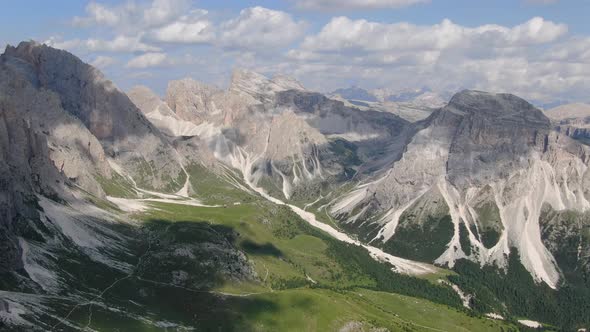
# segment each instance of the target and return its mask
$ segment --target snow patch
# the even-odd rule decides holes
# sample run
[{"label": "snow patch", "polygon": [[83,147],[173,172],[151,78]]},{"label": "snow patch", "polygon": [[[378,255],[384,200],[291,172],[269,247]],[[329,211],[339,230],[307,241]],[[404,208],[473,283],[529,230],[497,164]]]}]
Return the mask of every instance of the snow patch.
[{"label": "snow patch", "polygon": [[381,135],[374,133],[367,133],[349,132],[345,132],[347,133],[331,134],[326,136],[331,139],[336,138],[340,138],[346,140],[350,142],[356,142],[374,139],[380,138],[382,136]]},{"label": "snow patch", "polygon": [[147,210],[147,207],[142,201],[134,199],[129,199],[107,196],[107,200],[113,203],[121,210],[125,212],[141,212]]},{"label": "snow patch", "polygon": [[288,204],[268,194],[261,188],[255,186],[250,180],[249,173],[244,173],[244,179],[247,185],[266,199],[278,205],[288,206],[294,212],[311,225],[327,233],[336,239],[341,241],[363,247],[369,252],[370,256],[377,261],[388,263],[393,266],[392,270],[399,273],[413,275],[417,275],[435,273],[438,269],[432,265],[413,261],[397,257],[384,252],[380,249],[364,244],[359,241],[352,238],[345,233],[341,232],[326,224],[317,220],[314,214],[306,211],[294,205]]},{"label": "snow patch", "polygon": [[501,320],[505,320],[505,319],[502,315],[494,313],[486,313],[485,316],[492,319]]},{"label": "snow patch", "polygon": [[525,326],[532,328],[540,328],[544,326],[540,323],[536,321],[528,320],[518,320],[519,323]]}]

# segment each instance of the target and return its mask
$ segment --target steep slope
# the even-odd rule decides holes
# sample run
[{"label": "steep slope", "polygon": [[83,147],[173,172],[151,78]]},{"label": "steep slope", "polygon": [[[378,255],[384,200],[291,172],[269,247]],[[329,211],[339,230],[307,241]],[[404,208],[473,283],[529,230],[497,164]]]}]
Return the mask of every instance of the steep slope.
[{"label": "steep slope", "polygon": [[[110,137],[97,137],[81,119],[64,109],[60,93],[34,84],[29,65],[14,57],[3,57],[0,73],[1,92],[0,99],[0,223],[2,251],[0,255],[0,330],[55,330],[166,329],[251,330],[266,325],[278,327],[284,317],[312,325],[290,325],[310,329],[355,326],[398,328],[405,326],[434,326],[433,322],[420,321],[410,314],[403,318],[383,311],[381,302],[393,291],[422,298],[418,303],[429,312],[452,316],[443,323],[450,327],[466,324],[474,329],[489,326],[483,318],[470,318],[448,307],[457,306],[459,301],[450,288],[433,285],[427,281],[393,273],[388,266],[371,259],[368,252],[356,245],[342,243],[309,226],[289,210],[255,196],[237,205],[205,207],[186,197],[133,188],[142,198],[108,198],[120,205],[121,209],[106,201],[102,182],[93,180],[94,176],[118,176],[114,182],[133,187],[133,179],[125,179],[127,166],[124,159],[107,160]],[[271,138],[291,129],[290,122],[308,125],[289,111],[272,118]],[[139,90],[134,100],[143,107],[175,117],[152,94]],[[315,303],[320,310],[300,306],[297,310],[283,309],[283,303]],[[174,145],[188,155],[190,138],[175,138]],[[283,159],[281,147],[270,145],[269,154],[272,158]],[[333,299],[346,304],[348,296],[355,296],[353,307],[333,305]],[[340,289],[348,295],[323,288],[343,285],[356,291]],[[411,305],[416,300],[396,295],[397,301]],[[496,328],[509,325],[494,322]],[[317,284],[324,290],[310,289]],[[324,138],[316,130],[317,140]],[[368,292],[358,297],[356,292]]]},{"label": "steep slope", "polygon": [[229,91],[248,97],[251,103],[262,103],[271,101],[275,93],[290,90],[306,90],[298,81],[286,76],[277,76],[271,79],[269,79],[263,75],[249,70],[242,69],[238,69],[233,72],[229,89]]},{"label": "steep slope", "polygon": [[[412,139],[400,160],[382,177],[358,187],[331,206],[331,212],[342,220],[364,226],[365,239],[380,242],[394,253],[409,255],[452,267],[457,259],[466,258],[485,264],[506,265],[506,258],[513,246],[519,250],[523,264],[538,281],[543,281],[556,288],[561,275],[554,258],[542,243],[539,222],[543,205],[548,204],[555,210],[571,209],[584,212],[589,206],[584,187],[587,167],[587,148],[553,131],[549,121],[541,112],[523,100],[511,95],[496,95],[472,91],[464,91],[454,96],[446,107],[437,112],[422,124],[423,128]],[[410,243],[431,232],[436,232],[442,237],[436,250],[427,255],[405,251]],[[450,215],[452,223],[442,222],[445,215]]]},{"label": "steep slope", "polygon": [[18,236],[29,228],[34,221],[39,219],[37,200],[35,193],[39,192],[49,196],[56,196],[55,182],[65,180],[51,164],[47,143],[47,137],[42,133],[34,130],[31,125],[14,106],[9,104],[5,99],[0,98],[0,149],[1,153],[0,164],[0,242],[2,249],[0,253],[0,284],[3,289],[17,285],[23,280],[27,282],[21,275],[24,270],[24,263],[21,259],[22,251],[19,245]]},{"label": "steep slope", "polygon": [[[250,71],[236,70],[229,91],[221,91],[190,79],[169,82],[165,104],[144,88],[135,89],[130,92],[131,97],[142,110],[159,129],[174,136],[179,136],[180,132],[174,132],[170,127],[185,128],[184,123],[189,122],[197,126],[182,135],[198,137],[199,148],[205,155],[210,154],[226,165],[238,170],[255,185],[260,185],[274,195],[305,200],[321,195],[321,184],[335,185],[353,176],[357,171],[370,173],[379,169],[379,165],[389,163],[398,156],[404,140],[393,139],[408,134],[406,128],[408,123],[393,115],[373,111],[362,112],[316,93],[306,92],[300,84],[291,79],[281,76],[270,79]],[[349,151],[345,157],[339,154],[343,151]]]},{"label": "steep slope", "polygon": [[[287,77],[268,78],[252,73],[237,73],[231,89],[224,91],[189,80],[171,82],[165,102],[144,86],[131,90],[129,99],[93,69],[70,54],[32,43],[25,43],[10,49],[0,59],[0,318],[0,329],[51,330],[283,330],[386,329],[395,330],[516,330],[509,322],[491,321],[482,315],[492,313],[543,320],[538,311],[525,309],[545,303],[536,299],[519,310],[513,302],[489,301],[490,289],[477,288],[480,284],[520,294],[480,264],[497,263],[510,271],[513,263],[524,264],[522,279],[534,277],[552,286],[563,286],[561,275],[579,277],[589,251],[585,237],[587,205],[586,147],[554,131],[545,117],[520,98],[465,90],[425,121],[412,124],[392,114],[355,108],[305,89]],[[570,328],[586,322],[585,292],[560,293],[573,304],[551,303],[547,322]],[[366,244],[337,227],[353,230],[361,225]],[[456,274],[432,266],[433,262],[467,272]],[[474,285],[472,276],[482,272],[488,279]],[[514,259],[509,247],[518,247],[523,259]],[[473,271],[462,257],[478,263]],[[540,295],[553,294],[550,288],[541,288]],[[572,243],[579,245],[576,256],[571,254]],[[334,224],[327,212],[344,223]],[[399,258],[384,251],[420,261]]]},{"label": "steep slope", "polygon": [[193,136],[201,134],[201,129],[193,122],[181,119],[176,113],[172,111],[168,105],[164,102],[152,91],[148,88],[143,86],[138,86],[130,90],[127,94],[133,103],[141,110],[148,120],[162,132],[170,136]]},{"label": "steep slope", "polygon": [[30,83],[34,88],[51,91],[58,96],[60,105],[67,113],[80,121],[100,143],[106,155],[118,164],[126,166],[126,170],[142,187],[174,191],[182,186],[184,174],[170,145],[155,127],[146,119],[125,94],[120,91],[97,70],[81,61],[70,53],[32,42],[22,42],[17,48],[8,46],[1,60],[5,66],[9,67]]}]

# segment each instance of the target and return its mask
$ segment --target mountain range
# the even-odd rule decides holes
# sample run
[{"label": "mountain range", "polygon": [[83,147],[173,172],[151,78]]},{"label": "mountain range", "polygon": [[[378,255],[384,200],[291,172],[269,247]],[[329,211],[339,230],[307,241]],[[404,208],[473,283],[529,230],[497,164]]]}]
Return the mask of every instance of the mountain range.
[{"label": "mountain range", "polygon": [[143,85],[124,93],[96,69],[67,52],[33,42],[23,42],[16,47],[8,46],[0,62],[0,329],[51,330],[167,329],[228,330],[441,330],[505,331],[537,326],[568,331],[590,326],[590,188],[589,105],[565,105],[543,112],[516,95],[463,90],[447,100],[426,89],[400,94],[351,88],[325,95],[309,90],[292,78],[280,76],[270,78],[248,70],[234,70],[229,88],[224,90],[189,78],[170,82],[162,98]]}]

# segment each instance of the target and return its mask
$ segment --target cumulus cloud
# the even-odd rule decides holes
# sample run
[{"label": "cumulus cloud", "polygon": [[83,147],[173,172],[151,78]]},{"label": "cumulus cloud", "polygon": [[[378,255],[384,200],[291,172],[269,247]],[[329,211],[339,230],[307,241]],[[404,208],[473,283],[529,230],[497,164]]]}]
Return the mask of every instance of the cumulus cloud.
[{"label": "cumulus cloud", "polygon": [[400,8],[422,3],[426,3],[430,0],[292,0],[298,8],[314,10],[330,10],[353,9],[367,9],[390,8]]},{"label": "cumulus cloud", "polygon": [[[134,43],[132,52],[138,51],[151,52],[158,51],[157,47],[148,44],[164,43],[195,44],[209,43],[228,49],[234,49],[263,50],[267,48],[286,46],[303,36],[306,28],[306,22],[296,20],[286,12],[259,7],[244,8],[235,18],[219,22],[214,22],[209,18],[206,10],[191,7],[191,2],[187,0],[154,0],[148,3],[129,1],[121,5],[111,6],[93,2],[86,7],[86,16],[74,18],[73,23],[78,26],[83,26],[89,28],[106,27],[116,35],[137,36],[137,40],[143,44]],[[93,40],[88,42],[78,41],[78,47],[89,46],[94,50],[99,48],[108,49],[110,45]]]},{"label": "cumulus cloud", "polygon": [[118,36],[111,40],[89,39],[82,42],[88,50],[92,51],[115,52],[148,52],[159,51],[160,48],[146,44],[140,41],[140,38],[136,37]]},{"label": "cumulus cloud", "polygon": [[154,0],[150,2],[144,2],[138,3],[134,1],[128,1],[120,5],[112,6],[101,4],[96,2],[92,2],[87,5],[85,9],[87,15],[83,17],[76,17],[72,20],[74,25],[83,27],[98,26],[106,26],[127,31],[140,31],[147,28],[158,27],[170,23],[190,10],[191,4],[190,0]]},{"label": "cumulus cloud", "polygon": [[112,57],[106,56],[97,56],[90,64],[95,67],[102,69],[109,67],[117,63],[119,61],[118,60]]},{"label": "cumulus cloud", "polygon": [[365,20],[352,20],[346,17],[335,17],[316,35],[306,37],[302,45],[303,49],[323,51],[343,51],[347,50],[374,51],[442,50],[460,47],[467,47],[504,48],[521,46],[525,44],[546,43],[554,40],[567,33],[567,26],[563,24],[558,24],[536,17],[522,24],[512,28],[496,25],[484,25],[474,28],[470,28],[458,25],[447,19],[438,24],[427,26],[420,26],[404,22],[391,24],[372,22]]},{"label": "cumulus cloud", "polygon": [[126,65],[127,68],[135,68],[140,69],[165,65],[167,60],[167,55],[164,53],[148,53],[132,58]]},{"label": "cumulus cloud", "polygon": [[188,15],[182,16],[175,21],[154,30],[150,35],[153,39],[161,42],[176,43],[200,43],[211,42],[215,38],[214,27],[212,22],[206,19],[207,11],[201,10],[194,10]]},{"label": "cumulus cloud", "polygon": [[456,24],[448,19],[433,25],[419,25],[403,22],[389,24],[362,20],[353,20],[346,17],[335,17],[317,33],[306,37],[299,47],[292,49],[285,54],[289,62],[297,63],[291,67],[297,75],[318,81],[324,79],[323,86],[336,86],[348,81],[365,82],[370,87],[382,86],[396,88],[429,86],[442,91],[464,88],[478,88],[483,90],[516,92],[526,97],[538,100],[547,99],[559,93],[581,94],[582,82],[589,82],[581,73],[589,71],[567,62],[573,60],[585,61],[588,41],[566,38],[568,26],[536,17],[512,27],[491,24],[474,27],[468,27]]},{"label": "cumulus cloud", "polygon": [[169,23],[184,15],[190,9],[191,5],[190,1],[186,0],[154,0],[149,7],[143,10],[143,23],[147,26],[161,26]]},{"label": "cumulus cloud", "polygon": [[74,17],[73,21],[74,25],[83,27],[88,26],[95,24],[110,26],[115,26],[119,24],[124,18],[125,14],[124,13],[132,10],[130,2],[127,6],[118,8],[119,9],[110,8],[99,3],[91,2],[85,8],[87,16],[83,17]]},{"label": "cumulus cloud", "polygon": [[[427,86],[435,90],[451,92],[463,88],[473,88],[516,93],[526,98],[537,100],[564,99],[587,100],[587,88],[590,84],[590,37],[568,35],[568,26],[536,16],[515,26],[488,24],[477,26],[464,26],[447,19],[435,24],[422,25],[405,22],[388,23],[334,16],[319,30],[306,34],[310,25],[287,12],[260,7],[245,8],[232,18],[222,19],[225,15],[196,8],[190,0],[130,0],[118,5],[91,2],[86,8],[86,16],[74,18],[74,24],[85,27],[100,37],[68,40],[53,37],[46,42],[50,45],[67,49],[83,56],[98,67],[116,66],[117,53],[132,53],[135,57],[125,63],[123,54],[118,61],[128,68],[139,68],[148,73],[152,67],[166,66],[179,70],[219,75],[232,66],[242,66],[268,73],[277,72],[292,74],[313,88],[325,91],[353,83],[369,88],[405,89]],[[329,10],[334,8],[355,9],[397,8],[427,2],[422,0],[291,0],[297,7],[315,10]],[[553,2],[549,0],[520,0],[530,2]],[[189,45],[204,45],[194,49]]]},{"label": "cumulus cloud", "polygon": [[83,40],[79,39],[67,40],[63,40],[53,37],[44,42],[50,46],[73,51],[96,52],[132,53],[137,52],[153,52],[162,50],[158,47],[154,46],[142,42],[140,37],[118,36],[111,40],[97,39],[87,39]]},{"label": "cumulus cloud", "polygon": [[220,29],[219,43],[225,47],[233,48],[254,49],[261,49],[287,46],[303,36],[306,28],[306,23],[302,21],[295,21],[292,16],[285,12],[273,10],[261,7],[253,7],[242,10],[237,18],[222,23]]}]

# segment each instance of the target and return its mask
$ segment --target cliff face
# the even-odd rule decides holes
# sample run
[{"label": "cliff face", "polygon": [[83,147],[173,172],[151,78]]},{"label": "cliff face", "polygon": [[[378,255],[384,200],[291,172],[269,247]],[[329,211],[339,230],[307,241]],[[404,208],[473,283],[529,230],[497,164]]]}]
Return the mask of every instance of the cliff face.
[{"label": "cliff face", "polygon": [[[183,183],[170,184],[170,180],[184,176],[173,149],[168,142],[132,102],[97,70],[69,53],[32,42],[23,42],[17,47],[8,46],[2,57],[2,63],[14,76],[8,76],[7,81],[19,78],[29,84],[28,90],[50,95],[50,106],[57,110],[47,117],[56,118],[53,136],[64,136],[64,122],[69,122],[71,127],[66,130],[76,133],[83,132],[84,139],[78,140],[77,144],[91,156],[92,163],[104,161],[105,157],[110,158],[120,165],[124,165],[128,173],[142,186],[159,189],[175,189],[167,187],[181,187]],[[109,175],[107,167],[102,164],[102,175]],[[162,172],[152,172],[149,170],[158,168]]]},{"label": "cliff face", "polygon": [[136,102],[144,109],[167,109],[166,114],[196,126],[200,154],[212,156],[220,162],[239,170],[245,178],[276,196],[308,202],[316,201],[352,177],[361,181],[357,186],[323,203],[322,208],[326,209],[348,229],[398,255],[452,267],[457,260],[465,258],[481,263],[505,267],[512,247],[518,249],[523,264],[537,280],[556,288],[561,278],[561,270],[555,258],[555,228],[547,227],[540,231],[547,205],[555,211],[576,211],[583,213],[590,207],[587,183],[588,147],[560,131],[543,113],[521,98],[508,94],[493,94],[477,91],[463,91],[455,95],[446,106],[435,111],[425,120],[411,123],[389,113],[356,109],[317,93],[306,91],[291,79],[271,79],[248,71],[236,71],[229,91],[221,91],[187,79],[170,83],[166,102],[145,102],[147,94]]},{"label": "cliff face", "polygon": [[[560,275],[558,264],[543,242],[539,224],[545,203],[557,211],[572,210],[583,212],[590,207],[589,198],[585,185],[590,176],[588,170],[588,148],[566,136],[552,130],[551,122],[542,112],[516,96],[504,94],[497,95],[474,91],[463,91],[452,98],[449,104],[424,121],[405,149],[402,156],[383,177],[374,179],[355,189],[332,205],[332,214],[342,220],[360,226],[367,241],[379,241],[394,253],[452,266],[457,259],[465,258],[485,264],[506,265],[506,258],[512,247],[519,249],[522,262],[537,280],[556,288]],[[434,233],[439,233],[440,243],[433,248],[428,242],[419,246],[420,240]],[[451,225],[443,222],[444,215],[450,215]],[[428,249],[428,255],[416,254]],[[425,211],[439,211],[424,216]],[[446,208],[440,209],[441,201]]]},{"label": "cliff face", "polygon": [[[175,192],[185,182],[177,178],[184,176],[177,154],[164,136],[146,119],[125,94],[119,91],[95,69],[68,53],[31,42],[8,48],[0,58],[0,239],[2,249],[0,255],[0,272],[6,289],[17,287],[37,289],[40,285],[51,290],[56,281],[37,282],[44,277],[38,268],[28,269],[25,259],[37,259],[45,269],[53,263],[52,253],[65,247],[82,248],[88,243],[76,243],[80,236],[71,230],[83,231],[88,222],[94,230],[96,220],[104,217],[87,202],[89,198],[102,200],[106,198],[105,183],[125,186],[121,176],[130,176],[139,186]],[[92,245],[100,240],[101,234],[89,230]],[[68,212],[81,217],[69,218],[60,209]],[[29,242],[44,249],[30,249]],[[98,259],[104,254],[93,252]]]},{"label": "cliff face", "polygon": [[39,213],[37,201],[37,194],[55,197],[60,190],[60,186],[65,180],[53,165],[49,155],[47,136],[33,127],[29,119],[24,117],[20,109],[15,108],[11,101],[0,97],[0,247],[0,273],[5,278],[5,282],[10,282],[7,277],[8,273],[14,271],[22,271],[23,265],[18,237],[26,235],[34,225],[39,218]]}]

